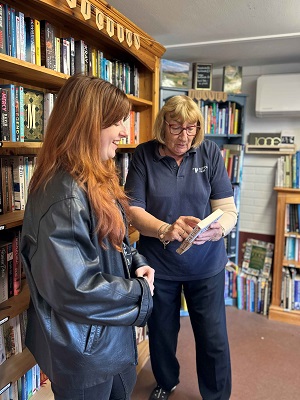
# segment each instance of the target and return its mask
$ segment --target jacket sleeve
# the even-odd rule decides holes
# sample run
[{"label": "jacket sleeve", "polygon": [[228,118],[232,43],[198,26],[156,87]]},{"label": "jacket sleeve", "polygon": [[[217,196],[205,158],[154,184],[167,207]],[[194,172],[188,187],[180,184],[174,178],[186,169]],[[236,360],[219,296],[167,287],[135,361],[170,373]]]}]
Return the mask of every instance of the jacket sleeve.
[{"label": "jacket sleeve", "polygon": [[79,323],[109,325],[140,325],[145,323],[152,309],[152,299],[149,286],[138,279],[128,279],[124,277],[122,255],[107,244],[108,249],[102,249],[92,233],[93,229],[87,204],[76,198],[70,198],[53,204],[40,220],[36,242],[33,246],[32,236],[24,234],[22,241],[22,254],[26,267],[27,272],[41,297],[58,313],[67,318]]}]

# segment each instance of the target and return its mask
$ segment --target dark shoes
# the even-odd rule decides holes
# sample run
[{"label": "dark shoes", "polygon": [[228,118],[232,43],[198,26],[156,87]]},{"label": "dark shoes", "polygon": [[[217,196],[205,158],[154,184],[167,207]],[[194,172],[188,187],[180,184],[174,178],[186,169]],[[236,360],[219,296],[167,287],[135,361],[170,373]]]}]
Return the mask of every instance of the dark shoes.
[{"label": "dark shoes", "polygon": [[169,399],[169,397],[174,390],[175,390],[176,386],[169,391],[163,389],[158,385],[152,392],[149,398],[149,400],[165,400]]}]

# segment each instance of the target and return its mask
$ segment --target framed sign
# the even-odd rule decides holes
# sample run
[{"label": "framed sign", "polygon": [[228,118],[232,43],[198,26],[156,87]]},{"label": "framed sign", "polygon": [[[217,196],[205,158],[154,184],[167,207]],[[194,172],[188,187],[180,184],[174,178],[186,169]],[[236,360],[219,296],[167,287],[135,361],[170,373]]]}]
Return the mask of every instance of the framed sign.
[{"label": "framed sign", "polygon": [[212,84],[212,64],[208,64],[194,63],[193,66],[193,88],[197,90],[211,90]]}]

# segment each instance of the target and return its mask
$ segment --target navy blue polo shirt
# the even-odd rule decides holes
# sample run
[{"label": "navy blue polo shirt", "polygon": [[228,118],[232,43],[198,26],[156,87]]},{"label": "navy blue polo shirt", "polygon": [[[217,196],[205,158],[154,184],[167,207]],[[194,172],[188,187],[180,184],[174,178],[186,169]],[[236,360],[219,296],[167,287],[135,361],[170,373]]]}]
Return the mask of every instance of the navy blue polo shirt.
[{"label": "navy blue polo shirt", "polygon": [[[211,213],[210,199],[220,199],[233,196],[232,187],[218,146],[212,141],[205,139],[197,149],[191,149],[186,153],[179,167],[172,157],[159,155],[159,143],[153,140],[139,145],[135,151],[130,165],[125,188],[131,199],[131,205],[140,207],[159,219],[171,224],[180,216],[193,216],[203,219]],[[155,270],[155,277],[168,280],[182,280],[180,281],[202,279],[214,276],[224,268],[227,262],[227,257],[223,238],[215,242],[207,242],[201,246],[194,245],[182,255],[175,253],[180,244],[177,240],[169,243],[165,250],[158,238],[140,235],[138,251],[145,256],[150,264]]]}]

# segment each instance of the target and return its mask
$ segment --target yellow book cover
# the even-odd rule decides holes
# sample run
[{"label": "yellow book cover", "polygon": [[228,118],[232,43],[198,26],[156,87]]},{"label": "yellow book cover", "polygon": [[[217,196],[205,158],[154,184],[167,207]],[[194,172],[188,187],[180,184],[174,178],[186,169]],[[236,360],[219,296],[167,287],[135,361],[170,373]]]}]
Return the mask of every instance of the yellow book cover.
[{"label": "yellow book cover", "polygon": [[60,49],[61,45],[60,43],[60,39],[59,37],[55,37],[55,49],[56,65],[56,70],[57,72],[61,72],[61,68],[60,67],[61,63],[60,54],[61,50]]},{"label": "yellow book cover", "polygon": [[235,110],[234,123],[234,127],[233,132],[234,134],[238,134],[239,132],[238,133],[239,125],[239,109],[236,108]]},{"label": "yellow book cover", "polygon": [[34,33],[35,51],[35,55],[36,59],[35,64],[41,66],[41,49],[40,30],[40,21],[36,19],[34,21]]}]

